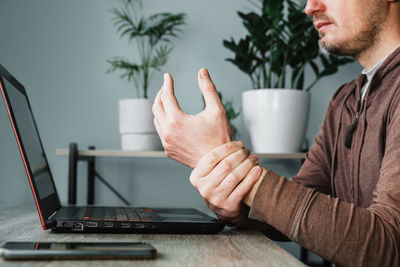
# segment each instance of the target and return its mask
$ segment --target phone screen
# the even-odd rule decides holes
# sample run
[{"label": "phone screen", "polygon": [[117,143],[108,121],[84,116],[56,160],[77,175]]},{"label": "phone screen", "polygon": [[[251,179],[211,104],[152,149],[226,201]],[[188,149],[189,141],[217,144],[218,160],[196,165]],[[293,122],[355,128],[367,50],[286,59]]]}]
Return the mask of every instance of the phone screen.
[{"label": "phone screen", "polygon": [[118,243],[82,242],[64,242],[60,243],[56,242],[8,242],[1,248],[1,255],[5,260],[38,259],[118,259],[151,259],[156,257],[156,249],[149,244],[141,242]]}]

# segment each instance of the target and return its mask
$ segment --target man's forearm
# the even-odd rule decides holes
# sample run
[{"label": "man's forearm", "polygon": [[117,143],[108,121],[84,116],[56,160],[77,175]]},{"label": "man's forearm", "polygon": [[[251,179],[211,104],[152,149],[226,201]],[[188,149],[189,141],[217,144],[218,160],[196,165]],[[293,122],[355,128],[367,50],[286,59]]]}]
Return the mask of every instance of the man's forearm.
[{"label": "man's forearm", "polygon": [[[290,239],[297,242],[304,247],[337,264],[349,266],[397,266],[400,262],[400,256],[397,248],[400,244],[398,232],[393,225],[389,224],[387,219],[378,216],[379,212],[372,212],[372,209],[366,209],[358,208],[351,204],[294,183],[281,176],[269,170],[263,176],[262,182],[257,186],[255,197],[249,195],[247,200],[251,205],[249,217],[271,225]],[[374,211],[379,210],[379,205],[375,205]]]}]

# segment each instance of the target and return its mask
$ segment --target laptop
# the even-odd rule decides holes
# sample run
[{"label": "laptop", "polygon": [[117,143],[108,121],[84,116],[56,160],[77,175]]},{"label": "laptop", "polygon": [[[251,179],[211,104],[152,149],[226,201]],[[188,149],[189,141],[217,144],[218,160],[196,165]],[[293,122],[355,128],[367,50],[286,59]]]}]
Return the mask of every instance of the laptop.
[{"label": "laptop", "polygon": [[204,233],[208,234],[220,232],[225,227],[223,223],[195,209],[185,208],[162,208],[140,207],[109,207],[87,206],[62,206],[60,202],[39,133],[33,115],[25,87],[15,79],[4,67],[0,64],[0,90],[6,106],[21,156],[28,178],[42,226],[44,230],[50,229],[55,232],[70,233]]}]

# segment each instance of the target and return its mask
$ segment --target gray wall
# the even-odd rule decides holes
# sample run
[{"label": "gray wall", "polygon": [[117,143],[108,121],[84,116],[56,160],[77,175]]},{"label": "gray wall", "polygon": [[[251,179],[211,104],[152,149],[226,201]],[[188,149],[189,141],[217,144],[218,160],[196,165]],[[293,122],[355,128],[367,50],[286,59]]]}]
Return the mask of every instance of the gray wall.
[{"label": "gray wall", "polygon": [[[118,149],[120,145],[117,121],[117,104],[119,99],[135,96],[131,85],[114,74],[106,74],[107,60],[114,56],[134,56],[134,48],[119,38],[112,23],[110,10],[118,1],[100,0],[70,1],[52,0],[24,1],[20,0],[0,0],[0,61],[27,89],[60,197],[64,203],[67,199],[67,158],[54,155],[57,148],[67,148],[69,142],[76,141],[81,149],[93,145],[100,149]],[[163,0],[146,0],[144,5],[145,13],[152,13],[160,11],[188,12],[188,22],[181,36],[175,40],[175,48],[164,71],[170,72],[175,78],[176,94],[184,111],[191,113],[200,112],[202,104],[196,78],[197,72],[202,66],[210,70],[214,81],[225,97],[233,99],[235,106],[239,109],[241,92],[251,87],[249,78],[224,59],[232,55],[222,45],[222,39],[243,37],[244,31],[236,12],[248,8],[248,2],[239,0],[205,0],[201,1]],[[188,180],[190,170],[168,159],[103,159],[98,161],[97,169],[135,205],[167,205],[199,207],[204,204]],[[27,181],[3,102],[0,100],[0,203],[20,203],[32,201],[32,196],[28,189]],[[339,86],[357,76],[362,68],[355,63],[341,68],[340,72],[319,82],[312,92],[312,103],[307,136],[311,141],[317,133],[330,97]],[[289,164],[287,169],[282,161],[269,161],[263,163],[287,177],[295,173],[297,165]],[[99,183],[96,188],[96,202],[106,204],[121,204]],[[86,167],[83,162],[80,166],[79,203],[85,202],[85,175]],[[152,80],[150,96],[154,97],[162,82],[162,72]],[[241,139],[248,145],[248,139],[243,127],[242,116],[234,122],[240,130]]]}]

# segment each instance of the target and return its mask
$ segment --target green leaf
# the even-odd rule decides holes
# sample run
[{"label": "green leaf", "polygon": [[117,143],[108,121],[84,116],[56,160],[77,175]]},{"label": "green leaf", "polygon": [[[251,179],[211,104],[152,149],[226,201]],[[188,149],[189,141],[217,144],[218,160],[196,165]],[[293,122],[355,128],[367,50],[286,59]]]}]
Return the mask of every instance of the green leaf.
[{"label": "green leaf", "polygon": [[155,69],[158,70],[167,63],[168,57],[168,56],[172,50],[173,49],[167,46],[160,46],[160,47],[156,49],[155,55],[153,57],[150,61],[150,66]]},{"label": "green leaf", "polygon": [[126,59],[118,58],[114,58],[108,61],[110,66],[106,73],[114,72],[118,70],[122,73],[120,77],[133,82],[137,90],[141,90],[146,99],[150,80],[153,76],[154,71],[160,71],[163,66],[167,63],[168,56],[172,50],[171,39],[178,36],[181,31],[181,26],[186,23],[186,14],[182,13],[175,14],[164,12],[151,15],[147,17],[138,15],[142,6],[142,1],[138,0],[120,0],[121,5],[111,10],[113,17],[113,21],[117,31],[121,37],[127,37],[129,41],[136,40],[137,50],[139,57],[138,63],[132,63]]}]

